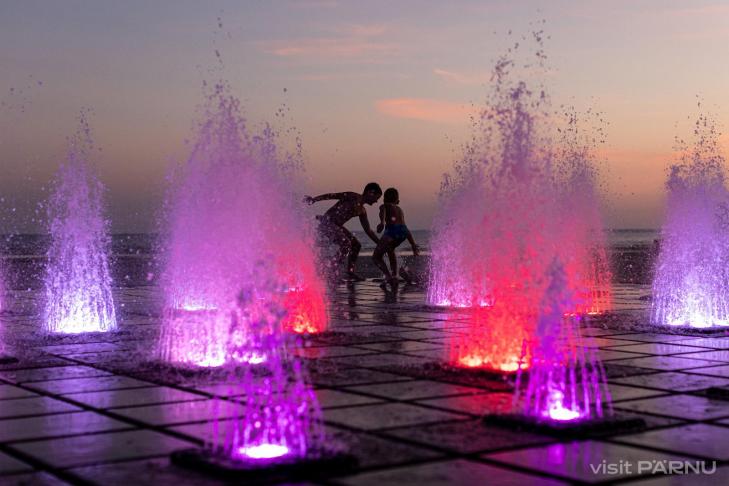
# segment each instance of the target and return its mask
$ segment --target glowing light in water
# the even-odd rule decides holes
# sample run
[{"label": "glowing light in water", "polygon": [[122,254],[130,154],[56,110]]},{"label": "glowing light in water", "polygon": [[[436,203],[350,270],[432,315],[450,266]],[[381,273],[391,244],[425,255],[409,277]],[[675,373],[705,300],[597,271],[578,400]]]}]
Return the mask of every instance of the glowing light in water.
[{"label": "glowing light in water", "polygon": [[567,422],[603,416],[605,403],[608,407],[608,413],[612,412],[603,369],[592,348],[586,347],[581,338],[579,321],[580,317],[565,315],[565,309],[574,308],[574,297],[563,265],[556,258],[546,276],[550,282],[543,297],[533,341],[529,347],[532,354],[526,390],[522,391],[521,385],[524,377],[521,372],[517,376],[515,403],[523,397],[524,413],[537,419]]},{"label": "glowing light in water", "polygon": [[570,421],[575,420],[581,417],[581,411],[564,407],[564,392],[557,390],[551,390],[548,392],[547,407],[542,413],[542,416],[557,421]]},{"label": "glowing light in water", "polygon": [[288,327],[295,332],[319,332],[327,327],[324,287],[316,270],[312,233],[298,196],[292,192],[297,185],[300,153],[288,154],[277,148],[278,134],[267,124],[258,133],[252,130],[242,116],[239,102],[225,84],[217,84],[206,100],[194,143],[187,161],[172,171],[167,199],[166,236],[163,284],[166,300],[165,314],[160,342],[160,357],[164,361],[186,365],[209,366],[245,362],[254,364],[266,358],[259,356],[234,356],[230,348],[240,349],[248,334],[243,325],[234,334],[230,328],[230,315],[235,312],[237,293],[245,279],[263,260],[286,288],[296,287],[300,292],[280,291],[280,295],[265,297],[287,302],[292,308]]},{"label": "glowing light in water", "polygon": [[726,185],[725,160],[719,149],[719,134],[712,119],[701,115],[695,125],[695,138],[693,147],[680,146],[681,153],[678,163],[672,166],[668,181],[667,215],[661,234],[660,248],[653,285],[652,320],[655,324],[703,328],[717,326],[729,326],[729,274],[726,270],[729,264],[728,211],[729,192]]},{"label": "glowing light in water", "polygon": [[289,450],[286,446],[274,444],[262,444],[254,446],[240,448],[238,452],[242,457],[253,459],[272,459],[281,457],[289,454]]},{"label": "glowing light in water", "polygon": [[93,145],[89,126],[82,113],[78,132],[71,142],[66,160],[61,164],[47,208],[49,221],[48,230],[51,237],[45,281],[45,326],[48,331],[56,333],[67,333],[102,332],[115,329],[117,325],[111,287],[112,281],[110,273],[108,255],[110,245],[108,220],[104,219],[102,197],[104,188],[91,169],[89,159],[93,149]]}]

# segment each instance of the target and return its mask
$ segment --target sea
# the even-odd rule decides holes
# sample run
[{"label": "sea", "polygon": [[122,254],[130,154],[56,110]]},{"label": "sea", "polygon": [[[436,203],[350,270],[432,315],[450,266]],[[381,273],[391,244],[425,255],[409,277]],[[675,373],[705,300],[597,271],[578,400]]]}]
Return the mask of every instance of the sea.
[{"label": "sea", "polygon": [[[112,272],[115,285],[123,287],[132,287],[156,285],[160,274],[159,237],[155,234],[114,234],[112,238],[111,251]],[[3,268],[5,286],[9,289],[35,289],[42,288],[46,253],[50,240],[48,235],[28,234],[17,234],[0,237],[0,264]],[[606,233],[611,250],[615,276],[619,281],[642,282],[649,280],[651,249],[660,232],[653,229],[612,229]],[[376,275],[378,273],[367,256],[372,254],[375,244],[361,231],[353,231],[363,245],[360,262],[366,274]],[[421,255],[428,257],[430,246],[430,230],[413,230],[413,237],[421,249]],[[400,248],[398,252],[401,257],[411,261],[412,255],[409,245],[405,243]]]}]

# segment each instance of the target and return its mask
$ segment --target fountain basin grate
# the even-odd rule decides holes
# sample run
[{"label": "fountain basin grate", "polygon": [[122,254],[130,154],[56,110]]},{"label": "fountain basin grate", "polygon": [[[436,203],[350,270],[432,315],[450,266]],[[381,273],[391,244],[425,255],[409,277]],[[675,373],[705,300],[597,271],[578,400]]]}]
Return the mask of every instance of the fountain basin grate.
[{"label": "fountain basin grate", "polygon": [[614,417],[573,421],[562,421],[543,420],[520,414],[493,414],[482,417],[485,424],[521,431],[546,434],[561,437],[575,438],[611,435],[619,433],[640,431],[646,429],[646,423],[644,419],[637,417]]},{"label": "fountain basin grate", "polygon": [[210,475],[218,477],[256,483],[264,483],[295,479],[319,478],[343,474],[351,471],[357,467],[358,461],[354,456],[338,452],[322,450],[313,451],[304,458],[296,457],[245,461],[232,459],[219,451],[203,448],[191,448],[174,451],[170,456],[171,462],[175,465]]}]

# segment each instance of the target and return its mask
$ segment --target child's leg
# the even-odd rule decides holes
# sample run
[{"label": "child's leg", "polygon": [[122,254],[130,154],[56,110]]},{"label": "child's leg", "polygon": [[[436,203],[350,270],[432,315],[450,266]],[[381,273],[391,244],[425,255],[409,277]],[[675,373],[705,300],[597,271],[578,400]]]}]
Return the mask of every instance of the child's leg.
[{"label": "child's leg", "polygon": [[390,247],[387,252],[391,271],[391,274],[393,279],[397,278],[398,271],[397,270],[397,261],[394,247]]},{"label": "child's leg", "polygon": [[392,280],[392,275],[390,271],[384,261],[383,257],[386,252],[389,253],[392,241],[389,237],[383,236],[377,246],[373,253],[372,257],[375,264],[382,272],[387,280]]}]

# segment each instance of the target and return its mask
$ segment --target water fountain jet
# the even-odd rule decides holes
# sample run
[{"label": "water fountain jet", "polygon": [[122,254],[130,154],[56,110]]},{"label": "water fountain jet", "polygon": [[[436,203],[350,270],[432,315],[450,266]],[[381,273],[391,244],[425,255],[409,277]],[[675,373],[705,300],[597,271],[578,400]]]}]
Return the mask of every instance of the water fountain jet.
[{"label": "water fountain jet", "polygon": [[258,260],[273,261],[271,269],[285,284],[286,304],[292,308],[286,328],[296,333],[314,333],[324,331],[328,322],[323,285],[316,270],[311,231],[300,208],[299,198],[292,192],[299,162],[296,155],[286,155],[276,146],[277,134],[268,124],[258,133],[253,132],[241,114],[240,104],[225,83],[218,83],[206,98],[191,153],[187,161],[172,172],[166,211],[166,241],[163,283],[166,309],[160,341],[160,359],[176,365],[199,367],[217,367],[237,360],[260,361],[257,357],[232,356],[229,349],[233,340],[245,340],[245,330],[240,328],[234,336],[230,328],[230,316],[235,308],[235,298],[242,276],[250,273]]},{"label": "water fountain jet", "polygon": [[300,341],[297,335],[288,332],[284,325],[290,312],[285,305],[285,286],[271,279],[270,266],[262,262],[261,266],[239,293],[236,310],[232,313],[230,326],[233,332],[241,330],[248,338],[231,347],[231,353],[239,355],[259,353],[266,358],[258,367],[243,366],[229,369],[228,383],[233,391],[232,396],[245,396],[245,406],[241,408],[238,402],[219,400],[218,417],[212,425],[212,439],[203,449],[187,449],[173,453],[172,460],[174,464],[236,479],[264,480],[321,477],[349,470],[357,463],[353,458],[330,446],[324,439],[323,424],[317,398],[307,380],[305,368],[296,356]]},{"label": "water fountain jet", "polygon": [[671,167],[667,183],[668,194],[666,219],[661,232],[660,252],[657,261],[654,280],[651,319],[654,324],[702,329],[723,328],[729,325],[729,241],[726,234],[729,223],[729,193],[726,182],[725,161],[718,144],[719,133],[712,119],[702,114],[695,122],[693,147],[689,148],[683,142],[678,142],[679,162]]},{"label": "water fountain jet", "polygon": [[71,140],[67,156],[59,168],[51,196],[47,204],[48,218],[48,231],[51,238],[45,280],[45,301],[44,322],[47,331],[53,333],[74,334],[92,332],[106,332],[116,329],[117,325],[113,296],[109,260],[110,241],[108,220],[104,218],[103,195],[104,187],[92,170],[89,160],[94,149],[90,128],[85,116],[82,112],[78,131]]}]

